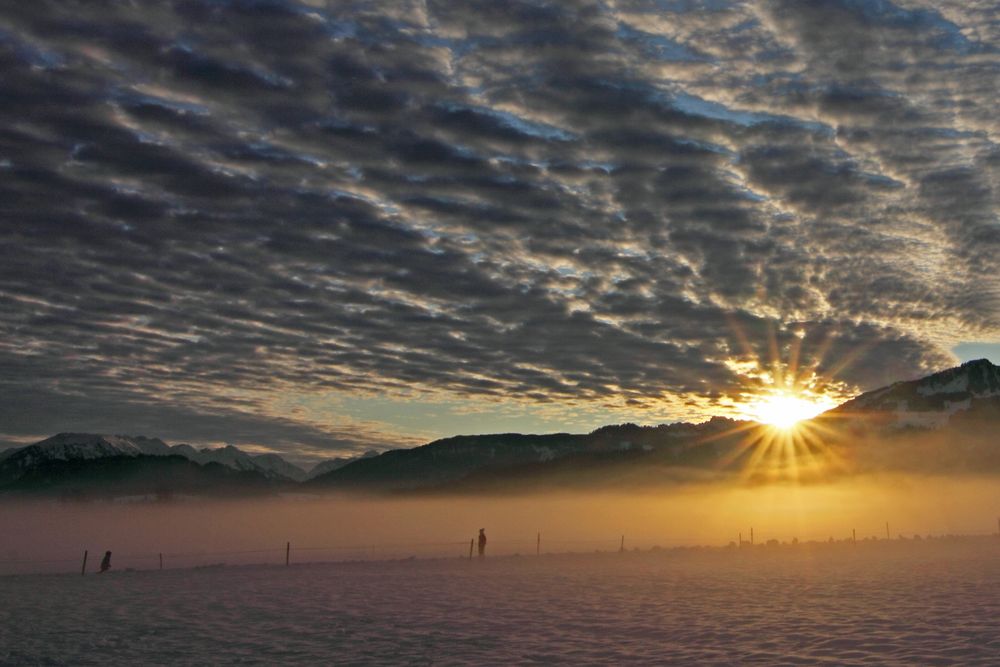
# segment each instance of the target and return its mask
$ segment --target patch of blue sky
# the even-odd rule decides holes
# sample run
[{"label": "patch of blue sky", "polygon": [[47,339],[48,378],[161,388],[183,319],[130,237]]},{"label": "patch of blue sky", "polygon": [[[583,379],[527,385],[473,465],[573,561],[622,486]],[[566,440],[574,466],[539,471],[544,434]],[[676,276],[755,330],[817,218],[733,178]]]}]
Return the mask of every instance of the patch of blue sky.
[{"label": "patch of blue sky", "polygon": [[929,32],[933,32],[932,43],[939,48],[964,53],[980,50],[981,46],[970,40],[963,34],[961,28],[941,15],[937,10],[924,8],[910,9],[904,8],[886,0],[841,0],[844,6],[860,15],[869,23],[876,26]]},{"label": "patch of blue sky", "polygon": [[485,180],[490,183],[502,185],[514,185],[521,182],[519,178],[511,174],[501,174]]},{"label": "patch of blue sky", "polygon": [[737,3],[733,0],[646,0],[645,2],[637,3],[638,7],[631,7],[630,11],[638,13],[657,13],[661,12],[678,13],[711,12],[725,11],[734,7]]},{"label": "patch of blue sky", "polygon": [[[423,194],[422,200],[438,203],[449,207],[480,211],[485,212],[489,210],[489,205],[478,200],[474,199],[443,195],[439,194]],[[478,243],[480,240],[478,236],[472,233],[464,233],[455,239],[463,243]],[[426,233],[432,235],[436,238],[441,238],[443,234],[429,229]],[[425,233],[422,229],[421,233]]]},{"label": "patch of blue sky", "polygon": [[129,88],[119,88],[112,93],[112,98],[117,100],[154,106],[171,111],[182,113],[189,113],[202,116],[210,115],[210,110],[205,105],[176,99],[172,99],[146,93],[139,92]]},{"label": "patch of blue sky", "polygon": [[454,152],[462,157],[469,159],[481,160],[485,160],[486,156],[474,150],[470,147],[457,143],[452,143],[448,145]]},{"label": "patch of blue sky", "polygon": [[791,116],[757,112],[735,110],[717,102],[713,102],[679,90],[671,95],[671,107],[689,114],[723,121],[747,127],[767,123],[797,127],[808,131],[826,136],[832,136],[835,132],[834,128],[822,122],[802,119]]},{"label": "patch of blue sky", "polygon": [[597,273],[589,269],[581,270],[576,267],[565,265],[561,265],[555,269],[562,277],[574,278],[586,281],[597,277]]},{"label": "patch of blue sky", "polygon": [[[305,18],[322,25],[325,31],[329,36],[337,39],[357,37],[359,26],[355,21],[332,15],[330,11],[312,3],[304,3],[285,0],[279,3],[284,10]],[[208,4],[231,5],[231,0],[206,0]],[[251,5],[255,4],[254,0],[249,0],[246,4]]]},{"label": "patch of blue sky", "polygon": [[787,61],[795,55],[794,49],[780,45],[773,48],[769,48],[754,52],[753,56],[753,60],[758,63],[771,63],[781,61]]},{"label": "patch of blue sky", "polygon": [[197,53],[195,46],[183,37],[178,37],[169,48],[168,50],[178,50],[190,55],[196,55]]},{"label": "patch of blue sky", "polygon": [[576,134],[553,125],[527,119],[510,112],[494,109],[489,107],[450,102],[439,105],[445,109],[451,111],[469,111],[489,117],[497,121],[501,124],[522,134],[536,138],[558,141],[571,141],[577,138]]},{"label": "patch of blue sky", "polygon": [[338,130],[355,130],[365,134],[373,134],[377,132],[377,128],[369,124],[360,124],[332,116],[321,121],[316,121],[315,126],[321,129]]},{"label": "patch of blue sky", "polygon": [[119,194],[131,196],[143,196],[146,194],[139,188],[132,185],[113,182],[110,184],[113,191]]},{"label": "patch of blue sky", "polygon": [[421,226],[414,228],[416,232],[425,238],[431,241],[436,241],[444,237],[444,234],[431,227]]},{"label": "patch of blue sky", "polygon": [[687,137],[676,137],[672,139],[678,144],[692,146],[707,151],[723,155],[731,156],[735,156],[736,152],[726,147],[716,143],[702,140],[694,139]]},{"label": "patch of blue sky", "polygon": [[769,72],[755,73],[746,80],[750,86],[755,87],[770,85],[776,81],[781,82],[781,89],[784,91],[805,91],[809,90],[809,86],[804,80],[803,73],[786,70],[778,70]]},{"label": "patch of blue sky", "polygon": [[618,273],[612,276],[611,276],[610,280],[614,285],[618,285],[634,279],[635,277],[629,274],[622,273]]},{"label": "patch of blue sky", "polygon": [[867,172],[859,172],[859,176],[871,184],[888,189],[900,189],[905,187],[905,183],[882,174]]},{"label": "patch of blue sky", "polygon": [[768,201],[770,197],[759,193],[742,184],[736,183],[731,183],[730,185],[741,198],[749,201],[758,202]]},{"label": "patch of blue sky", "polygon": [[616,254],[620,257],[625,257],[645,259],[649,259],[651,255],[647,251],[626,247],[619,247]]},{"label": "patch of blue sky", "polygon": [[393,215],[400,213],[400,209],[396,205],[377,198],[370,197],[354,192],[333,188],[329,188],[326,193],[334,199],[343,198],[352,199],[366,203],[376,207],[383,211]]},{"label": "patch of blue sky", "polygon": [[563,276],[570,277],[576,277],[579,275],[579,271],[575,267],[564,265],[555,268],[556,272]]},{"label": "patch of blue sky", "polygon": [[602,171],[608,174],[613,173],[618,167],[615,163],[590,160],[583,160],[576,164],[583,169],[597,171]]},{"label": "patch of blue sky", "polygon": [[275,87],[288,88],[294,84],[294,80],[286,76],[275,73],[259,66],[248,68],[249,72],[261,80]]},{"label": "patch of blue sky", "polygon": [[981,359],[987,359],[993,363],[1000,365],[1000,341],[996,342],[971,342],[961,343],[952,348],[953,354],[963,363],[970,361]]},{"label": "patch of blue sky", "polygon": [[[292,79],[272,72],[261,66],[250,63],[246,65],[237,62],[220,60],[217,65],[233,73],[248,74],[273,87],[288,88],[294,83]],[[206,58],[193,43],[182,37],[175,40],[169,49],[175,49],[195,58]]]},{"label": "patch of blue sky", "polygon": [[480,38],[464,38],[460,39],[445,37],[427,31],[423,31],[411,36],[415,41],[422,46],[437,48],[445,48],[452,52],[453,55],[461,57],[474,51],[485,43],[490,42],[497,44],[502,43],[500,40],[491,40]]},{"label": "patch of blue sky", "polygon": [[729,33],[734,34],[744,32],[746,31],[759,29],[761,25],[760,21],[756,18],[749,18],[733,26],[726,31]]},{"label": "patch of blue sky", "polygon": [[[952,139],[969,139],[982,137],[982,133],[977,130],[960,130],[955,128],[943,127],[925,127],[912,131],[916,134]],[[960,101],[954,101],[954,106],[960,106]]]},{"label": "patch of blue sky", "polygon": [[770,119],[768,115],[752,112],[733,110],[720,103],[706,100],[702,98],[679,90],[671,95],[671,107],[689,114],[728,122],[744,126],[754,125]]},{"label": "patch of blue sky", "polygon": [[509,164],[519,166],[528,166],[540,169],[546,169],[550,166],[550,162],[546,160],[542,160],[527,158],[519,156],[507,154],[493,156],[490,159],[502,164]]},{"label": "patch of blue sky", "polygon": [[340,18],[332,18],[320,10],[318,10],[307,13],[306,16],[321,23],[326,34],[331,38],[335,40],[354,38],[358,37],[359,32],[357,23],[351,20],[347,20]]},{"label": "patch of blue sky", "polygon": [[247,148],[257,156],[279,160],[296,161],[322,168],[328,165],[326,160],[307,153],[291,151],[285,149],[266,142],[255,142],[247,144]]},{"label": "patch of blue sky", "polygon": [[562,410],[552,414],[541,407],[498,403],[486,400],[466,399],[434,400],[423,397],[418,401],[407,397],[357,396],[345,396],[339,399],[335,409],[337,414],[343,414],[360,421],[387,424],[405,433],[419,432],[432,439],[463,434],[467,435],[518,432],[527,433],[580,432],[580,423],[600,424],[614,421],[617,416],[610,410],[599,410],[578,415],[576,410]]},{"label": "patch of blue sky", "polygon": [[45,49],[37,45],[24,41],[20,37],[0,28],[0,45],[10,45],[16,56],[33,67],[44,69],[52,69],[62,66],[65,62],[65,58],[57,52]]},{"label": "patch of blue sky", "polygon": [[706,61],[711,59],[694,51],[682,44],[665,36],[642,31],[624,22],[618,22],[617,37],[623,41],[637,45],[647,57],[661,61],[674,62],[687,62]]},{"label": "patch of blue sky", "polygon": [[570,288],[554,286],[547,287],[547,293],[557,298],[568,299],[573,299],[582,298],[587,292],[587,290],[581,286],[574,287]]}]

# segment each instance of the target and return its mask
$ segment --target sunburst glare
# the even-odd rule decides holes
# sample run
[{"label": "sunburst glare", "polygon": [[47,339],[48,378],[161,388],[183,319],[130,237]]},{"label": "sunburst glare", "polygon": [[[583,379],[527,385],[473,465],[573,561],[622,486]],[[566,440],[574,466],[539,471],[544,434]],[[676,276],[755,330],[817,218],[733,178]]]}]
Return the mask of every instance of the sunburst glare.
[{"label": "sunburst glare", "polygon": [[781,391],[762,397],[748,405],[745,409],[745,414],[752,420],[784,430],[790,429],[803,420],[809,419],[837,405],[832,399],[824,396],[816,397]]},{"label": "sunburst glare", "polygon": [[832,342],[830,336],[813,347],[806,363],[800,358],[805,332],[797,330],[781,344],[773,328],[767,331],[767,356],[760,355],[739,326],[733,328],[744,353],[725,360],[730,368],[747,380],[747,389],[734,399],[732,406],[736,417],[745,421],[722,436],[727,438],[739,434],[739,439],[720,460],[721,467],[739,466],[746,480],[787,480],[795,482],[822,477],[846,465],[832,439],[833,433],[822,419],[814,419],[851,396],[851,388],[834,379],[836,372],[852,362],[860,350],[853,350],[837,363],[824,364],[824,357]]}]

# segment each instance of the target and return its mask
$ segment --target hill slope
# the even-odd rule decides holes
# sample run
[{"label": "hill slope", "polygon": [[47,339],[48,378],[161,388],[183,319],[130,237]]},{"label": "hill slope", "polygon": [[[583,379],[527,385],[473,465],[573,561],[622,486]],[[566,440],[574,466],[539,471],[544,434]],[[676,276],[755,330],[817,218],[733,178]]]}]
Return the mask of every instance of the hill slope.
[{"label": "hill slope", "polygon": [[621,461],[640,461],[655,460],[674,467],[700,466],[719,457],[720,449],[711,441],[748,424],[723,418],[716,418],[703,424],[680,423],[648,427],[631,424],[603,427],[588,434],[560,434],[538,435],[507,434],[451,437],[411,449],[391,450],[378,456],[360,460],[308,481],[306,487],[317,489],[384,491],[407,491],[430,488],[452,488],[461,480],[475,477],[495,487],[500,479],[545,475],[545,471],[559,471],[563,474],[572,467],[591,467],[596,460],[606,465]]},{"label": "hill slope", "polygon": [[945,426],[956,416],[961,420],[964,412],[971,411],[975,413],[994,412],[1000,419],[1000,367],[985,359],[966,362],[958,367],[939,372],[916,380],[899,382],[858,396],[827,413],[828,417],[862,420],[870,426],[875,423],[884,428],[939,428]]}]

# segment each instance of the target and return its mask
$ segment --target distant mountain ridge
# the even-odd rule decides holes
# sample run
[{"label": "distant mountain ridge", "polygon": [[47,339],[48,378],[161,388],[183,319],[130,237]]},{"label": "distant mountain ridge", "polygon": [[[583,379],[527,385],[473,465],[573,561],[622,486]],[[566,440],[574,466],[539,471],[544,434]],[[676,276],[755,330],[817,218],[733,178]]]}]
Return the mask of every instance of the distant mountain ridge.
[{"label": "distant mountain ridge", "polygon": [[[111,457],[166,456],[179,456],[198,464],[217,463],[233,470],[256,473],[269,480],[302,482],[309,477],[308,473],[276,454],[251,455],[232,445],[216,448],[205,448],[197,449],[187,444],[168,445],[160,439],[141,436],[113,435],[78,433],[61,433],[26,447],[10,449],[0,453],[0,485],[12,481],[28,471],[45,462],[56,461],[89,460]],[[352,459],[334,459],[343,466]]]},{"label": "distant mountain ridge", "polygon": [[[601,427],[588,434],[502,434],[449,437],[410,449],[397,449],[323,461],[307,472],[274,454],[251,455],[234,446],[197,449],[187,444],[169,445],[160,439],[135,436],[62,433],[32,445],[0,453],[0,493],[36,489],[99,488],[94,479],[112,480],[108,495],[126,488],[191,489],[209,481],[245,491],[287,489],[310,491],[412,492],[437,489],[467,491],[513,487],[529,481],[541,489],[568,480],[576,484],[609,485],[723,474],[740,468],[754,452],[746,447],[747,434],[766,428],[756,424],[718,417],[699,424],[684,422],[654,426],[626,424]],[[977,360],[916,380],[900,382],[862,394],[815,418],[831,444],[851,448],[870,436],[889,434],[876,452],[864,452],[857,460],[885,466],[920,470],[925,460],[947,467],[975,470],[1000,470],[1000,443],[994,434],[1000,433],[1000,368],[986,360]]]},{"label": "distant mountain ridge", "polygon": [[308,472],[273,453],[252,455],[232,445],[214,448],[197,448],[185,443],[170,445],[160,439],[141,436],[76,433],[61,433],[25,447],[13,448],[0,452],[0,489],[40,467],[56,469],[55,462],[88,461],[117,457],[129,458],[178,456],[199,465],[217,464],[234,471],[253,474],[272,482],[280,483],[303,482],[315,476],[347,465],[358,459],[379,455],[377,451],[370,450],[357,457],[339,457],[319,462]]},{"label": "distant mountain ridge", "polygon": [[738,428],[741,422],[719,416],[700,424],[680,423],[655,426],[639,426],[635,424],[602,427],[588,434],[558,434],[536,435],[510,434],[459,436],[438,440],[419,447],[387,451],[375,457],[361,459],[339,469],[316,477],[305,484],[307,488],[360,489],[378,491],[403,491],[452,484],[469,476],[481,474],[485,471],[510,471],[572,460],[580,463],[618,458],[632,459],[654,453],[675,465],[697,465],[720,455],[711,440]]},{"label": "distant mountain ridge", "polygon": [[341,468],[360,459],[365,459],[374,457],[379,455],[378,450],[368,450],[359,456],[353,457],[339,457],[318,462],[308,471],[306,479],[312,479],[324,474]]}]

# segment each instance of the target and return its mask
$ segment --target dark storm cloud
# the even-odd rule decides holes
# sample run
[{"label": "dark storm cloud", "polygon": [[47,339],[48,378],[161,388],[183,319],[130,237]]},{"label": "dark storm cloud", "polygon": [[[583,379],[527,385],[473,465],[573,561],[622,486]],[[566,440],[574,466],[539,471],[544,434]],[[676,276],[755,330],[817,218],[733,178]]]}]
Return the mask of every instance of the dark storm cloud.
[{"label": "dark storm cloud", "polygon": [[230,430],[288,446],[337,448],[383,437],[278,413],[273,396],[321,391],[386,392],[415,387],[475,396],[642,406],[673,396],[713,402],[749,383],[728,364],[744,336],[766,360],[769,335],[786,351],[803,331],[803,352],[828,379],[863,387],[949,363],[944,351],[956,335],[998,336],[996,257],[1000,255],[996,102],[1000,71],[994,3],[890,3],[883,0],[818,0],[814,2],[425,3],[193,2],[10,4],[0,16],[0,236],[0,368],[3,381],[5,430],[9,435],[69,428],[107,430],[122,421],[178,438],[226,439]]}]

